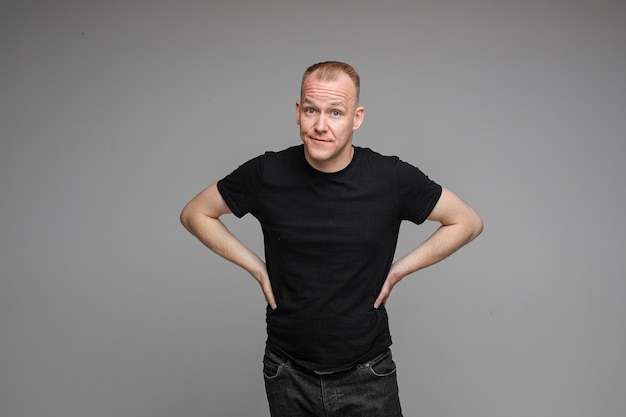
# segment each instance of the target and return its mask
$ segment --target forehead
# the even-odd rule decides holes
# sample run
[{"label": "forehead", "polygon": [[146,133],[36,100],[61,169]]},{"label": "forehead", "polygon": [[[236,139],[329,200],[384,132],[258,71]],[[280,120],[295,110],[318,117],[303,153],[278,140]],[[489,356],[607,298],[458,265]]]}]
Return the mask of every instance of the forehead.
[{"label": "forehead", "polygon": [[338,75],[336,79],[330,80],[320,80],[314,72],[305,82],[302,87],[302,101],[331,101],[336,102],[338,101],[346,103],[353,101],[356,96],[356,89],[350,77],[346,74],[342,73]]}]

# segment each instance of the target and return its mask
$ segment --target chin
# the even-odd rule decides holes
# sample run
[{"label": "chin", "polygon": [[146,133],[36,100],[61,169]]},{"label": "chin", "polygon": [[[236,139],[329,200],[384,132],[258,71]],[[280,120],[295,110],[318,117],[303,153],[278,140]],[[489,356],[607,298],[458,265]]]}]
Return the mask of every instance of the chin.
[{"label": "chin", "polygon": [[316,161],[323,162],[324,162],[331,158],[332,154],[329,152],[321,152],[318,150],[314,150],[308,149],[308,154],[311,159]]}]

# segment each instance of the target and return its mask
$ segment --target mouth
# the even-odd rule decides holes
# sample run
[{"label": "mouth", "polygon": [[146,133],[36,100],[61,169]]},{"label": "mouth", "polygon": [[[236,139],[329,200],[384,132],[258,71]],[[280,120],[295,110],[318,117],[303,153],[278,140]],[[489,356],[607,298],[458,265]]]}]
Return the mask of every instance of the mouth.
[{"label": "mouth", "polygon": [[308,138],[315,142],[326,143],[331,142],[331,140],[330,139],[326,139],[313,137],[310,137]]}]

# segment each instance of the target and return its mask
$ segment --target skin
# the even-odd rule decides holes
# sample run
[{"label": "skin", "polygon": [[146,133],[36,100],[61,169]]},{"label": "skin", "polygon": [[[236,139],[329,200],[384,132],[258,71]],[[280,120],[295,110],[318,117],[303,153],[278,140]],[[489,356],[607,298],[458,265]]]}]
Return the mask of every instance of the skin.
[{"label": "skin", "polygon": [[296,102],[296,121],[300,128],[300,137],[304,145],[305,157],[308,163],[317,170],[324,172],[336,172],[344,168],[351,162],[354,150],[352,143],[353,132],[359,128],[363,120],[365,110],[362,106],[358,106],[355,87],[350,77],[342,73],[336,80],[322,82],[313,74],[307,79],[302,88],[302,99]]},{"label": "skin", "polygon": [[[323,172],[336,172],[344,168],[351,162],[354,150],[352,144],[353,132],[359,128],[363,120],[364,109],[358,105],[355,88],[350,78],[343,73],[334,81],[320,81],[313,73],[304,83],[300,100],[296,102],[296,121],[300,128],[300,136],[304,146],[305,158],[312,167]],[[377,308],[386,302],[394,286],[406,276],[443,260],[479,235],[483,229],[482,220],[470,206],[445,187],[439,200],[427,220],[440,223],[440,227],[425,241],[392,264],[389,273],[373,306]],[[185,228],[206,246],[220,256],[246,270],[260,285],[266,301],[273,310],[277,307],[265,263],[230,232],[221,221],[220,216],[231,213],[214,182],[189,201],[181,212],[180,219]]]}]

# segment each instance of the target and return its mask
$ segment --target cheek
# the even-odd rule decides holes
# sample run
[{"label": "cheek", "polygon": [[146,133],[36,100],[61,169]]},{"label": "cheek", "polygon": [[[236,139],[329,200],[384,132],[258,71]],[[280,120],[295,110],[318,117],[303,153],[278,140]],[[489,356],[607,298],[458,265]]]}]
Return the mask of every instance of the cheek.
[{"label": "cheek", "polygon": [[304,134],[311,131],[312,129],[312,124],[304,119],[301,119],[299,125],[299,129],[302,134]]},{"label": "cheek", "polygon": [[341,125],[340,130],[341,133],[346,135],[350,134],[354,130],[353,128],[353,124],[347,123],[345,123]]},{"label": "cheek", "polygon": [[301,119],[299,123],[300,129],[302,131],[307,131],[309,128],[309,123],[307,123],[305,119]]}]

